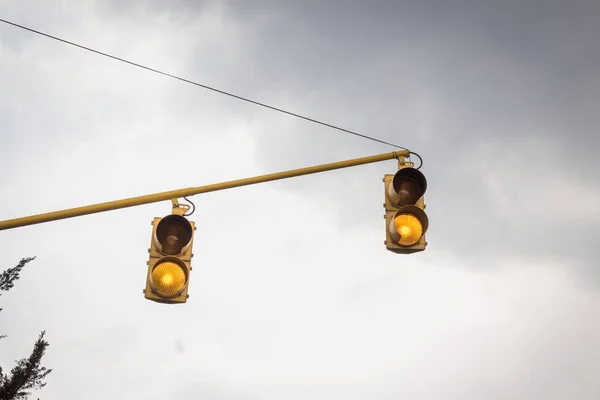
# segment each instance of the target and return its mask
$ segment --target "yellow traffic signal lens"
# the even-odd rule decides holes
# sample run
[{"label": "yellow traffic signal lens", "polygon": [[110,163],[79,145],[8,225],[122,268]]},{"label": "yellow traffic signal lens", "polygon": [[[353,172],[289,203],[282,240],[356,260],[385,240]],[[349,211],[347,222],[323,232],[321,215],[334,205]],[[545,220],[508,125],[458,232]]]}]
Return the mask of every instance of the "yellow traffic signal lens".
[{"label": "yellow traffic signal lens", "polygon": [[420,220],[415,216],[411,214],[398,214],[394,219],[393,223],[397,233],[400,237],[397,243],[404,246],[409,246],[413,245],[418,242],[421,237],[423,233],[423,226]]},{"label": "yellow traffic signal lens", "polygon": [[187,282],[187,276],[183,266],[173,261],[168,260],[160,262],[152,269],[152,280],[156,294],[162,297],[167,298],[177,296],[185,286]]}]

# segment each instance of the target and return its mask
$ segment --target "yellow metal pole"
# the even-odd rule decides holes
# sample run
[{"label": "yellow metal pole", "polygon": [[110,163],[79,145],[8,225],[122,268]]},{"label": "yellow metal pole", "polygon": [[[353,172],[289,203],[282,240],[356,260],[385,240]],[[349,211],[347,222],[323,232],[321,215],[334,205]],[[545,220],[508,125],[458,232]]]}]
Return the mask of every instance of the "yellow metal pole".
[{"label": "yellow metal pole", "polygon": [[205,193],[260,183],[344,168],[400,158],[409,156],[409,150],[400,150],[389,153],[308,167],[247,178],[208,185],[175,190],[102,203],[35,215],[8,220],[0,221],[0,230],[4,230],[19,227],[101,212],[146,204]]}]

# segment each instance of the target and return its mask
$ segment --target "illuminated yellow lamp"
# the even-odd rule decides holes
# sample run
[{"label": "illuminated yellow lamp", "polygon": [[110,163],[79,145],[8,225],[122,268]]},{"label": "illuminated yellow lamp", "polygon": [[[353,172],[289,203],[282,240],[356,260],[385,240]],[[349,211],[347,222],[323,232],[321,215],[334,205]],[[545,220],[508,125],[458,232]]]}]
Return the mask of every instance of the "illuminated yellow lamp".
[{"label": "illuminated yellow lamp", "polygon": [[426,214],[421,208],[411,205],[400,207],[389,223],[389,231],[390,237],[394,243],[401,246],[408,247],[415,245],[419,242],[427,230],[428,228],[428,218]]},{"label": "illuminated yellow lamp", "polygon": [[398,214],[394,219],[394,225],[396,230],[400,237],[397,243],[404,246],[409,246],[413,245],[418,242],[421,237],[423,233],[423,226],[418,218],[411,214]]},{"label": "illuminated yellow lamp", "polygon": [[152,271],[151,277],[151,281],[153,285],[153,291],[159,296],[165,298],[170,298],[179,295],[185,287],[187,283],[187,274],[184,266],[180,265],[177,261],[169,258],[163,261],[159,261]]}]

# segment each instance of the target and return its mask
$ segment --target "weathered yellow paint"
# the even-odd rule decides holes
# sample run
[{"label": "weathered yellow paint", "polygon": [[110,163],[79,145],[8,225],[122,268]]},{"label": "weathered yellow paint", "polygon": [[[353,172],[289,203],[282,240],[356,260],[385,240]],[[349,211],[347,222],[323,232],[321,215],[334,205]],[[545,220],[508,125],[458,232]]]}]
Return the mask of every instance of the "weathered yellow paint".
[{"label": "weathered yellow paint", "polygon": [[294,177],[361,165],[400,158],[409,156],[409,150],[399,150],[394,152],[308,167],[252,177],[197,187],[193,187],[163,192],[102,203],[18,218],[4,221],[0,221],[0,230],[4,230],[19,227],[53,221],[85,215],[163,201],[210,192]]},{"label": "weathered yellow paint", "polygon": [[[428,218],[424,210],[425,208],[424,196],[426,188],[426,179],[417,170],[413,170],[413,164],[399,159],[399,170],[394,174],[386,174],[383,179],[384,185],[385,201],[383,205],[385,209],[384,219],[386,220],[386,235],[385,246],[390,251],[401,254],[407,254],[424,251],[427,245],[425,234],[428,228]],[[421,184],[405,184],[400,187],[396,188],[394,182],[398,174],[416,178]]]},{"label": "weathered yellow paint", "polygon": [[[180,254],[173,254],[171,251],[165,252],[158,238],[157,230],[160,223],[163,219],[171,217],[154,217],[152,224],[152,236],[150,241],[149,254],[149,258],[147,262],[147,273],[146,286],[143,292],[146,299],[160,303],[173,304],[182,304],[187,302],[188,296],[188,288],[189,279],[192,269],[191,263],[193,256],[192,250],[194,237],[195,225],[194,221],[189,221],[191,228],[192,235],[189,241],[184,247],[179,249]],[[171,267],[170,271],[161,269],[157,270],[164,262],[168,262]],[[161,279],[166,277],[162,274],[169,272],[172,274],[173,281]]]}]

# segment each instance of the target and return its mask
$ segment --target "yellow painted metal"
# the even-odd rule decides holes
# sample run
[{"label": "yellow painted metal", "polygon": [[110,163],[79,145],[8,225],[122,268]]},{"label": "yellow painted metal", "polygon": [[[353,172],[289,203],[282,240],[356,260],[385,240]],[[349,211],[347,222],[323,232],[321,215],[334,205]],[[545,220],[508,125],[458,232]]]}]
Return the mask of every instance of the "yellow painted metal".
[{"label": "yellow painted metal", "polygon": [[196,187],[174,190],[102,203],[40,214],[8,220],[0,221],[0,230],[4,230],[19,227],[47,222],[107,211],[130,207],[205,193],[266,182],[322,172],[406,157],[409,157],[409,150],[399,150],[394,152],[331,163],[280,172]]},{"label": "yellow painted metal", "polygon": [[[165,246],[161,245],[161,235],[159,226],[166,218],[178,220],[178,216],[171,215],[163,218],[157,217],[154,218],[152,224],[152,236],[148,250],[149,254],[146,283],[146,287],[143,291],[145,298],[152,301],[169,304],[179,304],[186,303],[188,298],[188,289],[189,279],[192,269],[191,263],[193,256],[192,250],[193,246],[194,234],[196,227],[194,221],[189,221],[190,232],[178,232],[181,234],[180,238],[186,242],[184,246],[177,249],[172,248],[166,251]],[[189,234],[189,240],[185,236]]]},{"label": "yellow painted metal", "polygon": [[177,198],[173,198],[171,199],[172,205],[172,214],[181,216],[185,215],[190,208],[190,206],[186,204],[180,204],[178,199]]},{"label": "yellow painted metal", "polygon": [[395,174],[386,174],[383,179],[384,184],[385,200],[383,206],[385,210],[384,218],[386,222],[386,239],[384,243],[389,251],[401,254],[407,254],[424,251],[427,245],[425,234],[429,226],[428,218],[424,210],[425,206],[424,195],[426,188],[426,181],[423,176],[419,185],[403,185],[400,192],[393,186],[396,175],[403,171],[410,171],[403,168],[411,168],[409,176],[417,179],[419,174],[417,170],[412,170],[414,163],[399,159],[399,171]]}]

